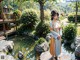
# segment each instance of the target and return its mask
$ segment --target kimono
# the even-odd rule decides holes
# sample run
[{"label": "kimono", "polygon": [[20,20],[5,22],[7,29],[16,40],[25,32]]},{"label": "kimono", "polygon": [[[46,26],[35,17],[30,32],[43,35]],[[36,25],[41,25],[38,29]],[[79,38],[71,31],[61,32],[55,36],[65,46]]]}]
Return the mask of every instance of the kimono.
[{"label": "kimono", "polygon": [[62,36],[62,29],[58,29],[60,26],[61,25],[59,21],[56,21],[54,24],[51,20],[50,25],[50,27],[53,28],[53,32],[52,30],[49,34],[52,38],[49,40],[51,40],[50,47],[50,52],[52,56],[57,55],[55,56],[59,56],[61,52],[61,40],[58,39],[58,35]]}]

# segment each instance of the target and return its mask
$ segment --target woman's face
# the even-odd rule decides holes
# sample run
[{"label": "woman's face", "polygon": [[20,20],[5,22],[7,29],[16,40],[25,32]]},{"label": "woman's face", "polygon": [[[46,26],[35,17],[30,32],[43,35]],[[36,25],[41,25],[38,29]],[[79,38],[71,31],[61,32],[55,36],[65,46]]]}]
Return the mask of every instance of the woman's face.
[{"label": "woman's face", "polygon": [[53,15],[53,19],[57,20],[59,18],[57,14],[56,13],[54,17]]}]

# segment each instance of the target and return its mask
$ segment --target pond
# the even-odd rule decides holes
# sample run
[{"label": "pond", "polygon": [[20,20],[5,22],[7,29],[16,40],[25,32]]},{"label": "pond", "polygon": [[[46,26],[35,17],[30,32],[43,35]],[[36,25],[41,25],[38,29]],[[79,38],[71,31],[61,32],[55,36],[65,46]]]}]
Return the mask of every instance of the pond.
[{"label": "pond", "polygon": [[[37,57],[35,57],[36,56],[36,52],[34,51],[35,42],[33,42],[34,41],[34,39],[33,40],[31,40],[32,38],[31,37],[28,37],[28,38],[26,37],[26,39],[21,37],[15,37],[15,38],[13,37],[13,39],[11,37],[10,40],[13,40],[15,45],[14,47],[14,51],[13,52],[14,52],[14,56],[17,59],[17,55],[19,51],[22,51],[25,57],[24,60],[27,59],[27,60],[36,60]],[[61,54],[63,58],[66,58],[66,60],[68,59],[69,60],[70,59],[70,60],[75,60],[75,54],[74,54],[74,50],[73,49],[72,50],[69,44],[62,44],[62,47],[61,48],[62,50]],[[30,40],[31,40],[31,41]],[[39,56],[38,56],[39,57]]]}]

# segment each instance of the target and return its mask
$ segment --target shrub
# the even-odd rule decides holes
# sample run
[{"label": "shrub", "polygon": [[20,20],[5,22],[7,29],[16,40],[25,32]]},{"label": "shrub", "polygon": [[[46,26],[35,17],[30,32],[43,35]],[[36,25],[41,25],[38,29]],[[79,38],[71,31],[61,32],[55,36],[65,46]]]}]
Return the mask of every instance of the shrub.
[{"label": "shrub", "polygon": [[45,39],[41,37],[42,38],[39,38],[36,42],[37,45],[39,45],[46,41]]},{"label": "shrub", "polygon": [[14,18],[18,20],[19,20],[22,14],[23,13],[19,10],[15,10],[13,13]]},{"label": "shrub", "polygon": [[18,31],[17,29],[18,34],[22,34],[23,33],[27,30],[25,25],[22,25],[22,26],[18,28]]},{"label": "shrub", "polygon": [[[71,13],[70,15],[69,13],[68,20],[71,22],[75,22],[75,16],[76,14],[75,13]],[[80,14],[78,14],[77,17],[77,22],[80,22]]]},{"label": "shrub", "polygon": [[63,33],[63,37],[62,35],[63,40],[66,40],[66,42],[70,43],[74,42],[74,40],[76,36],[77,31],[76,30],[75,26],[71,24],[67,25],[65,28],[64,26]]},{"label": "shrub", "polygon": [[25,29],[34,29],[36,26],[38,19],[38,17],[35,11],[33,10],[29,10],[31,9],[27,10],[22,14],[20,21],[21,19],[21,23],[25,24],[27,28]]},{"label": "shrub", "polygon": [[38,26],[36,28],[36,33],[35,34],[39,37],[46,37],[47,33],[49,33],[50,32],[49,27],[50,26],[46,23],[42,22],[40,22]]}]

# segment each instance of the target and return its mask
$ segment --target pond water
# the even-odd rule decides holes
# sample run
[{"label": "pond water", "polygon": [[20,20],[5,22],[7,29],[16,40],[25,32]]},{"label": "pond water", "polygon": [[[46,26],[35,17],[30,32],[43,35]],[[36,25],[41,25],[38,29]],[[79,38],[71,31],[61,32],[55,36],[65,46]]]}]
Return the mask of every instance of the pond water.
[{"label": "pond water", "polygon": [[[62,49],[61,54],[63,58],[63,60],[64,60],[65,57],[66,59],[67,60],[75,60],[75,58],[74,49],[71,49],[70,45],[68,44],[62,44],[61,49]],[[30,53],[27,54],[29,55],[26,55],[26,59],[29,60],[36,60],[36,52],[35,52],[33,48],[33,50],[29,52],[29,49],[28,51],[29,48],[27,46],[25,51]],[[18,45],[19,41],[15,43],[19,46],[15,46],[16,47],[20,46],[19,45],[19,43]],[[20,37],[19,36],[19,38],[20,38]],[[14,40],[13,39],[13,41],[14,41]],[[23,43],[24,43],[24,42],[23,41]],[[28,44],[28,43],[27,42],[27,44]],[[34,45],[34,44],[33,43],[33,45]],[[17,51],[17,53],[18,53],[18,52]],[[38,57],[39,57],[39,56],[38,55]]]}]

